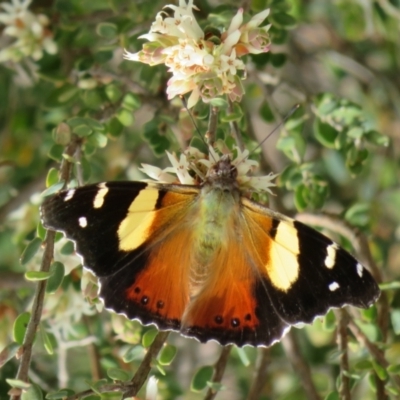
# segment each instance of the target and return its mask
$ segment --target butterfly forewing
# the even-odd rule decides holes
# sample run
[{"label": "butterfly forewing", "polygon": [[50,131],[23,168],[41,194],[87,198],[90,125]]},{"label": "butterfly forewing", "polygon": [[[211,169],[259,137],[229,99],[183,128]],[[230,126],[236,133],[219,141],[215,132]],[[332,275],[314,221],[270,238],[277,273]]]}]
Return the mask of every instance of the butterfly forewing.
[{"label": "butterfly forewing", "polygon": [[[367,308],[375,302],[379,296],[380,292],[379,288],[371,274],[351,255],[331,240],[317,231],[301,223],[274,212],[256,203],[246,200],[244,206],[244,213],[250,236],[253,235],[254,250],[254,254],[265,254],[264,250],[258,243],[269,243],[267,253],[268,262],[258,263],[260,272],[264,277],[263,282],[265,290],[278,313],[284,321],[291,325],[303,322],[310,323],[318,316],[324,315],[331,308],[336,308],[350,305],[363,308]],[[271,228],[260,231],[263,226]]]},{"label": "butterfly forewing", "polygon": [[42,218],[44,226],[65,233],[66,237],[75,242],[77,252],[83,259],[83,265],[99,277],[100,287],[100,295],[106,307],[132,318],[140,319],[144,324],[156,323],[159,328],[179,330],[181,317],[188,301],[187,282],[187,269],[189,265],[189,249],[182,245],[190,236],[190,232],[183,227],[188,208],[197,192],[196,188],[189,188],[176,192],[139,182],[112,182],[86,186],[61,192],[45,200],[42,206]]}]

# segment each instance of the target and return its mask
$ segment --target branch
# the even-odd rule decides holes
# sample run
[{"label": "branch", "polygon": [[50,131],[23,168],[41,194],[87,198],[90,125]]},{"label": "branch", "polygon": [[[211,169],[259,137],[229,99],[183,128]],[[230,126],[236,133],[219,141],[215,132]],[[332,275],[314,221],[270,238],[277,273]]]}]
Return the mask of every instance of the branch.
[{"label": "branch", "polygon": [[258,400],[266,383],[267,375],[267,367],[270,362],[270,348],[262,348],[260,350],[254,379],[250,388],[249,395],[248,393],[247,400]]},{"label": "branch", "polygon": [[[232,345],[228,345],[228,346],[223,347],[219,358],[215,364],[214,367],[214,372],[212,380],[213,383],[220,383],[224,374],[227,364],[232,347]],[[218,392],[218,391],[212,388],[209,388],[205,397],[204,396],[204,400],[210,400],[214,399]]]},{"label": "branch", "polygon": [[152,344],[149,348],[145,356],[136,373],[132,379],[128,389],[124,393],[122,399],[127,399],[127,398],[136,396],[139,391],[145,382],[150,372],[151,368],[151,362],[157,355],[161,349],[169,334],[169,331],[160,331],[157,335]]},{"label": "branch", "polygon": [[[22,347],[22,355],[20,361],[19,367],[17,372],[16,379],[28,382],[28,375],[31,361],[33,344],[37,329],[39,325],[42,313],[47,280],[43,280],[38,282],[35,293],[32,308],[31,318],[30,318],[25,335]],[[40,271],[47,272],[50,270],[50,266],[53,259],[55,232],[48,230],[44,244],[44,251],[42,259]],[[70,176],[71,164],[65,159],[64,159],[60,168],[60,179],[66,182],[68,181]],[[68,146],[65,152],[68,155],[72,157],[80,143],[79,141],[73,140]],[[12,400],[19,400],[21,396],[21,392],[17,394],[12,394],[10,398]]]},{"label": "branch", "polygon": [[[232,121],[234,122],[230,122],[230,124],[231,132],[234,138],[236,143],[240,150],[240,151],[244,151],[245,148],[240,130],[238,125],[236,121]],[[233,111],[233,103],[230,99],[228,102],[229,106],[229,112],[232,113]]]},{"label": "branch", "polygon": [[312,379],[311,371],[300,350],[293,328],[282,340],[281,342],[290,361],[292,365],[294,370],[299,376],[301,380],[304,389],[306,393],[309,400],[320,400],[318,393]]},{"label": "branch", "polygon": [[337,342],[340,353],[340,365],[341,383],[339,389],[340,396],[341,400],[351,400],[350,385],[350,379],[348,375],[349,368],[348,349],[348,345],[347,328],[349,316],[343,309],[339,309],[336,313],[339,323],[337,331]]},{"label": "branch", "polygon": [[218,108],[211,105],[210,106],[210,114],[209,118],[208,129],[205,136],[208,145],[213,146],[215,142],[215,138],[218,120]]}]

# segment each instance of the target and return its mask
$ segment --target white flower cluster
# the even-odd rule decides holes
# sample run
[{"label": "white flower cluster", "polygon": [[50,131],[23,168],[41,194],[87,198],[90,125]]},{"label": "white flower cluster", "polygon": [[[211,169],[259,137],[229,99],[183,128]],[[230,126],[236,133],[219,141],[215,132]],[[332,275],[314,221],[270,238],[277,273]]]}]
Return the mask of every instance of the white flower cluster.
[{"label": "white flower cluster", "polygon": [[[268,32],[269,26],[259,27],[268,15],[270,10],[266,10],[256,15],[247,23],[243,25],[243,8],[239,10],[226,31],[221,33],[215,29],[209,32],[204,32],[198,24],[191,10],[196,9],[191,0],[186,5],[186,0],[179,0],[179,6],[169,5],[165,7],[174,11],[174,17],[170,16],[164,11],[158,13],[149,33],[140,37],[149,40],[138,53],[125,52],[124,57],[129,60],[138,61],[151,65],[164,63],[173,75],[168,82],[167,94],[169,99],[191,92],[188,102],[188,108],[193,107],[200,98],[205,102],[222,95],[227,94],[231,101],[240,101],[244,92],[240,79],[245,76],[245,64],[238,58],[249,53],[257,54],[269,51],[270,45],[270,40]],[[241,76],[237,72],[242,71]]]},{"label": "white flower cluster", "polygon": [[[185,152],[178,157],[167,152],[167,155],[172,166],[163,169],[143,163],[140,170],[153,179],[163,183],[178,183],[189,185],[195,185],[206,179],[209,170],[214,164],[220,160],[222,156],[211,147],[209,149],[210,158],[194,147],[189,147]],[[259,163],[248,158],[249,154],[248,150],[241,151],[236,147],[237,157],[232,159],[231,164],[236,167],[238,173],[237,180],[241,189],[245,192],[267,192],[272,193],[269,188],[276,186],[273,182],[277,175],[271,173],[264,176],[252,176],[247,174],[255,172],[254,171],[259,168]]]},{"label": "white flower cluster", "polygon": [[40,14],[37,15],[28,10],[31,0],[11,0],[11,3],[1,3],[0,6],[5,12],[0,12],[0,24],[6,25],[2,34],[16,39],[8,46],[0,50],[0,62],[11,60],[17,62],[26,57],[31,57],[35,60],[39,60],[43,55],[43,50],[50,54],[55,54],[57,51],[57,46],[52,37],[52,33],[47,27],[49,24],[49,20],[46,15]]}]

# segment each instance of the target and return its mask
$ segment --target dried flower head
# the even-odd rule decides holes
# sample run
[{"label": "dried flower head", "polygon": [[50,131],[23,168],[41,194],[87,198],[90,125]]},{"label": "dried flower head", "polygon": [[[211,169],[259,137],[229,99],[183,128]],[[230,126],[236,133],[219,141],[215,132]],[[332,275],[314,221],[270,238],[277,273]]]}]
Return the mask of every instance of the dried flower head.
[{"label": "dried flower head", "polygon": [[188,108],[193,107],[201,97],[205,103],[221,95],[228,95],[232,101],[240,101],[244,92],[241,81],[246,76],[245,65],[239,57],[249,53],[256,54],[269,51],[270,43],[268,32],[269,26],[259,27],[269,13],[268,9],[256,15],[247,23],[243,25],[243,8],[239,10],[226,31],[221,33],[217,29],[210,28],[204,32],[198,24],[193,14],[193,9],[197,9],[193,4],[193,0],[179,0],[179,6],[169,5],[165,6],[174,12],[173,18],[164,11],[159,12],[149,32],[140,37],[149,40],[138,53],[130,53],[125,51],[124,57],[129,60],[138,61],[151,65],[164,63],[172,74],[168,82],[167,93],[169,99],[191,92],[188,102]]},{"label": "dried flower head", "polygon": [[[194,147],[189,147],[185,152],[178,157],[167,152],[167,154],[172,166],[163,169],[143,163],[140,170],[153,179],[163,183],[178,183],[190,185],[194,185],[205,180],[211,167],[223,157],[211,147],[209,149],[209,158],[204,154]],[[242,191],[250,194],[254,192],[265,192],[272,193],[270,188],[276,185],[273,182],[277,175],[271,173],[264,176],[251,176],[259,167],[259,163],[248,158],[249,154],[248,150],[241,151],[236,147],[237,156],[231,159],[232,166],[235,166],[238,172],[237,180]]]}]

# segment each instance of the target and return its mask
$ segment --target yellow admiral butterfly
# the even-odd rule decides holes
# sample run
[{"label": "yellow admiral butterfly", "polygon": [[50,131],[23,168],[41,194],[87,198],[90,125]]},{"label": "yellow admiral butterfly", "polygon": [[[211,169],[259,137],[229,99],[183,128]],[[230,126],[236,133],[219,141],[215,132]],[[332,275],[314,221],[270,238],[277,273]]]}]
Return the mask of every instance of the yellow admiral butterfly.
[{"label": "yellow admiral butterfly", "polygon": [[84,266],[96,274],[101,286],[99,294],[107,308],[147,324],[154,324],[161,330],[174,330],[203,342],[215,340],[222,344],[269,346],[280,340],[292,325],[311,322],[318,316],[324,315],[330,308],[348,305],[366,308],[376,301],[380,293],[378,286],[371,275],[356,259],[330,239],[310,227],[276,212],[243,196],[237,180],[237,170],[228,156],[223,156],[216,162],[200,185],[185,185],[137,182],[109,182],[85,186],[60,192],[46,199],[42,206],[42,219],[45,227],[62,232],[76,244],[76,251],[82,256]]}]

